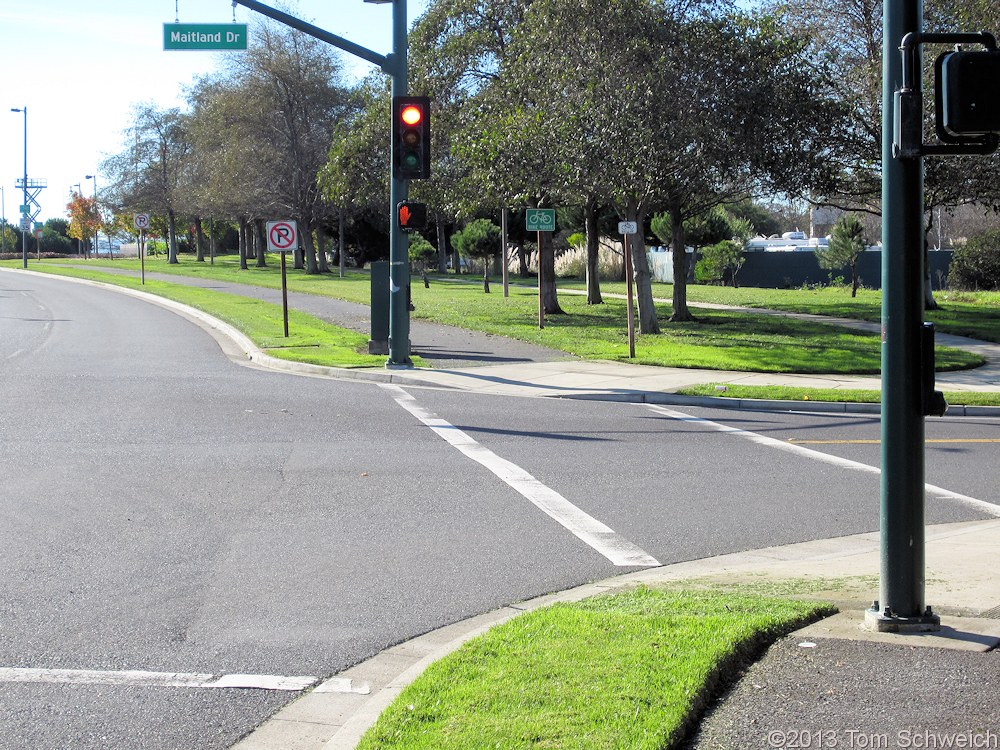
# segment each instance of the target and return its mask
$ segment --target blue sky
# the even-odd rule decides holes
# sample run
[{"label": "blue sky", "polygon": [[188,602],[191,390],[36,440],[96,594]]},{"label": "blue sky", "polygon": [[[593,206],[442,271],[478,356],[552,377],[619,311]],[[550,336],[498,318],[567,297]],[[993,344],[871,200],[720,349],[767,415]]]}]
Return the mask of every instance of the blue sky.
[{"label": "blue sky", "polygon": [[[71,187],[81,183],[84,194],[92,194],[95,183],[84,176],[95,174],[104,156],[120,151],[122,135],[133,103],[152,101],[162,106],[181,106],[183,86],[216,68],[218,54],[207,52],[164,52],[161,25],[175,21],[175,5],[180,22],[231,22],[234,12],[230,0],[0,0],[0,68],[4,73],[0,96],[0,183],[3,187],[4,214],[9,222],[16,223],[22,199],[14,181],[22,175],[24,163],[24,118],[9,109],[27,107],[27,157],[29,178],[47,178],[48,186],[38,197],[43,209],[38,219],[64,217]],[[300,18],[384,55],[391,50],[391,4],[373,4],[355,0],[285,0]],[[342,59],[352,78],[364,77],[374,67],[345,53]],[[407,0],[410,23],[426,9],[427,0]],[[236,9],[237,22],[248,23],[258,15],[242,7]],[[261,0],[271,6],[277,5],[276,0]]]}]

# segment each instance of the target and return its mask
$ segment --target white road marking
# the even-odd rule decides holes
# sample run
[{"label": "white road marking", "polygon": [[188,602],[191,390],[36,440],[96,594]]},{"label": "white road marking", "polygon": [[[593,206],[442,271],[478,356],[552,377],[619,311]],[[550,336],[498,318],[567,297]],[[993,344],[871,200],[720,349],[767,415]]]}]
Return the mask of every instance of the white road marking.
[{"label": "white road marking", "polygon": [[545,485],[522,468],[500,457],[451,424],[422,408],[410,394],[398,386],[382,384],[382,388],[392,392],[396,402],[463,454],[482,465],[552,518],[618,567],[655,567],[661,564],[643,550],[619,535],[610,528],[586,513],[555,491]]},{"label": "white road marking", "polygon": [[350,678],[340,677],[331,677],[316,687],[313,691],[315,693],[331,693],[354,694],[367,695],[371,693],[371,686],[366,682],[360,682],[356,684]]},{"label": "white road marking", "polygon": [[318,682],[319,678],[312,676],[293,676],[232,674],[217,676],[211,674],[158,672],[135,670],[112,671],[96,670],[19,668],[0,668],[0,682],[123,686],[142,687],[217,688],[240,689],[256,689],[274,691],[303,691]]},{"label": "white road marking", "polygon": [[[798,445],[694,416],[656,405],[646,404],[647,408],[676,420],[700,425],[710,429],[735,435],[759,444],[829,464],[841,468],[880,475],[880,468],[821,452]],[[929,484],[925,484],[925,491],[939,499],[953,500],[1000,518],[1000,507],[996,504],[960,494]]]},{"label": "white road marking", "polygon": [[10,360],[24,353],[25,349],[18,349],[12,353],[8,355],[7,355],[5,359]]}]

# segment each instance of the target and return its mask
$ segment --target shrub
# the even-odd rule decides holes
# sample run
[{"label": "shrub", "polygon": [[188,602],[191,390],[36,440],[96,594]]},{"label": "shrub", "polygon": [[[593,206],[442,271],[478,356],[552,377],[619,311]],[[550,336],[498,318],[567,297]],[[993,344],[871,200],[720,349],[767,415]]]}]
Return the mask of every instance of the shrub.
[{"label": "shrub", "polygon": [[[587,255],[585,247],[575,246],[574,248],[558,256],[555,261],[555,271],[557,276],[563,278],[585,278],[586,274]],[[621,278],[623,259],[618,242],[618,251],[601,241],[598,251],[598,276],[602,279],[616,279]]]},{"label": "shrub", "polygon": [[974,236],[955,250],[949,271],[948,282],[951,288],[970,290],[1000,290],[1000,229],[993,229]]}]

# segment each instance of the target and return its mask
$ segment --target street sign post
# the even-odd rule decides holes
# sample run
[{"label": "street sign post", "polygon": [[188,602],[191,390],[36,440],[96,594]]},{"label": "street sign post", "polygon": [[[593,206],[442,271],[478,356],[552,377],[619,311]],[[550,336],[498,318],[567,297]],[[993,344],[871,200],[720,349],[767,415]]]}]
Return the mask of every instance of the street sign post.
[{"label": "street sign post", "polygon": [[525,221],[526,225],[526,231],[537,231],[538,261],[538,321],[539,329],[543,329],[545,320],[544,315],[544,300],[541,256],[542,232],[554,232],[556,226],[554,209],[535,209],[526,209]]},{"label": "street sign post", "polygon": [[286,254],[289,250],[294,250],[298,241],[297,222],[292,220],[266,222],[266,229],[268,251],[280,253],[280,263],[282,298],[284,337],[289,337],[288,320]]},{"label": "street sign post", "polygon": [[631,221],[623,221],[618,223],[618,230],[623,236],[623,251],[625,266],[627,286],[627,327],[630,358],[635,358],[635,322],[633,280],[633,270],[630,237],[638,232],[637,222]]},{"label": "street sign post", "polygon": [[247,24],[229,23],[211,24],[197,23],[163,23],[163,42],[165,51],[212,51],[247,50]]},{"label": "street sign post", "polygon": [[149,213],[138,213],[134,215],[134,225],[139,233],[137,248],[140,259],[141,277],[141,284],[144,285],[145,281],[145,268],[144,264],[145,252],[145,235],[146,231],[150,226],[151,219]]}]

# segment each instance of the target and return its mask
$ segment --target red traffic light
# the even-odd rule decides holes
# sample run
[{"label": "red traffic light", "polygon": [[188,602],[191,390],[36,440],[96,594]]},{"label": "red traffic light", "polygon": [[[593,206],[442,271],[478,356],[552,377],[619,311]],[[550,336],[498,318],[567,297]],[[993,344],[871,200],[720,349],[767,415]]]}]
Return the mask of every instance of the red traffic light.
[{"label": "red traffic light", "polygon": [[423,117],[423,113],[420,107],[413,105],[407,105],[401,110],[400,117],[405,124],[412,126],[419,124]]},{"label": "red traffic light", "polygon": [[401,180],[425,179],[430,176],[431,147],[430,136],[430,99],[425,96],[393,97],[392,104],[393,119],[391,135],[392,169],[393,178]]}]

